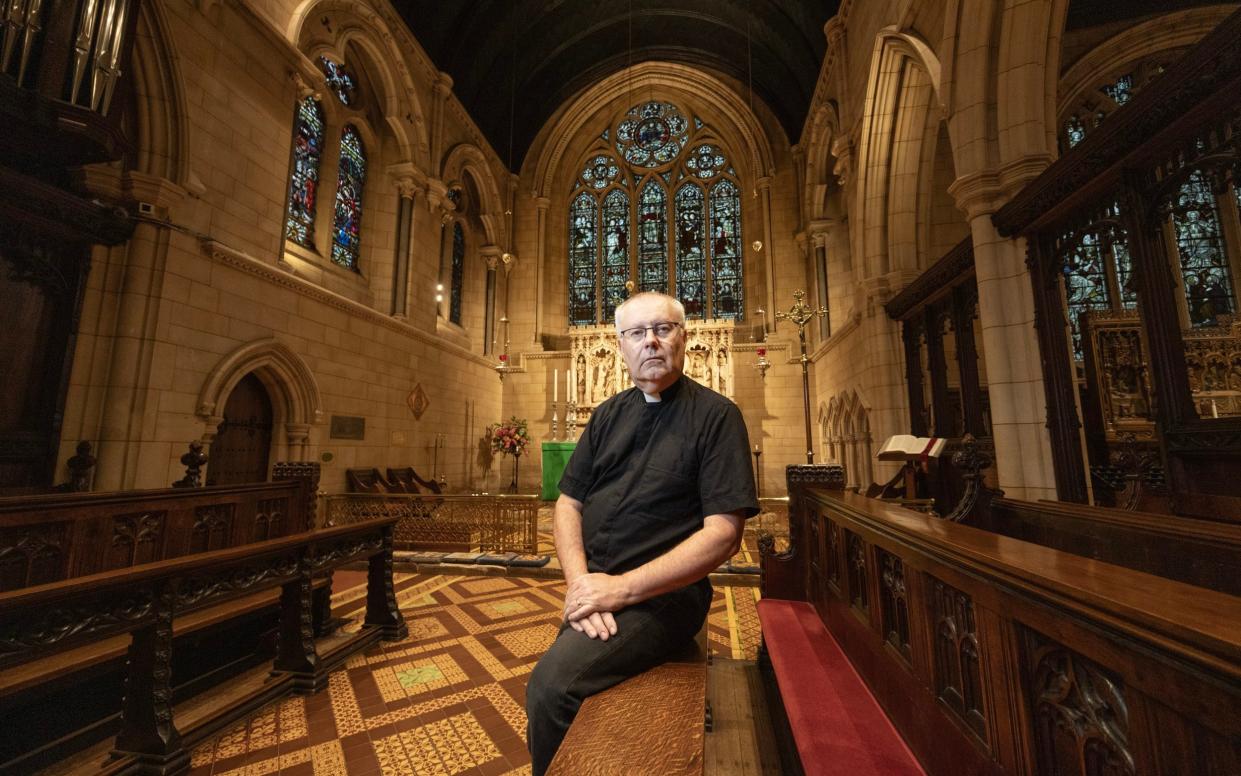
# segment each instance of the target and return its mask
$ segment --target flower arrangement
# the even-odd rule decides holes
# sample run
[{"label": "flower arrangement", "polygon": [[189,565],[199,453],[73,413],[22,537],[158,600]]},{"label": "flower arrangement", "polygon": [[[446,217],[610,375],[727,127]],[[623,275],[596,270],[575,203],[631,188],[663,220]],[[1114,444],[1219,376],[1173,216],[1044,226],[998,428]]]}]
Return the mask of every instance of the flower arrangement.
[{"label": "flower arrangement", "polygon": [[530,441],[526,420],[513,417],[508,421],[497,424],[491,427],[491,445],[493,452],[498,452],[506,455],[521,456]]}]

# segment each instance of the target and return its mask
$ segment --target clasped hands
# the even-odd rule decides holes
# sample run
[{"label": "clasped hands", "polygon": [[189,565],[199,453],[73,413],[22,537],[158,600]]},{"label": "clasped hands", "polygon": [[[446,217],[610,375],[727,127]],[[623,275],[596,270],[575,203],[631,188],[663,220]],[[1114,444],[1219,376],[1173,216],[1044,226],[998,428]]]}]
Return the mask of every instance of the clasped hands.
[{"label": "clasped hands", "polygon": [[628,589],[622,577],[601,573],[588,573],[577,577],[569,583],[565,597],[564,618],[572,628],[590,637],[605,641],[618,632],[614,614],[629,603]]}]

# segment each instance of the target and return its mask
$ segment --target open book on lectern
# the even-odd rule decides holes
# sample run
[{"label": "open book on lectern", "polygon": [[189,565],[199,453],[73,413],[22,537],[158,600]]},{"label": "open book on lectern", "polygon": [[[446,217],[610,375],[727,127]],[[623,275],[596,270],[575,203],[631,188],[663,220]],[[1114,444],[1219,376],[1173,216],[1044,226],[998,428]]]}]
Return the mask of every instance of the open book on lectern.
[{"label": "open book on lectern", "polygon": [[935,457],[939,456],[947,442],[947,438],[929,437],[918,437],[898,434],[888,438],[876,454],[876,458],[880,460],[897,461]]}]

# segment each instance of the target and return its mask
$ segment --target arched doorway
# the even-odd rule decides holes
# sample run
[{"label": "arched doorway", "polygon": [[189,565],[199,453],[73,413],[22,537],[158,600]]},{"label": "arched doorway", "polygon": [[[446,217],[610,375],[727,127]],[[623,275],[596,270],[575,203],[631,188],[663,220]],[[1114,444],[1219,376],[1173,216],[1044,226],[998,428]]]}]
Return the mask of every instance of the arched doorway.
[{"label": "arched doorway", "polygon": [[211,444],[207,478],[207,485],[226,485],[266,481],[271,449],[273,421],[272,403],[262,382],[252,373],[248,373],[236,384],[225,405],[222,421]]}]

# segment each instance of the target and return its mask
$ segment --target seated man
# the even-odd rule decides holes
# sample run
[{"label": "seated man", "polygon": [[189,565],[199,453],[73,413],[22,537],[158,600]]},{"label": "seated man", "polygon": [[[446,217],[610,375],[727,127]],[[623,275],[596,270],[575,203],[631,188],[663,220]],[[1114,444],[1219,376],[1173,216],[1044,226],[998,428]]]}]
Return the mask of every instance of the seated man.
[{"label": "seated man", "polygon": [[584,699],[656,665],[696,635],[705,621],[713,593],[707,575],[739,549],[745,519],[758,513],[746,428],[740,412],[731,401],[683,376],[686,339],[684,310],[679,300],[648,291],[633,296],[615,310],[621,351],[636,387],[618,394],[597,407],[564,472],[554,516],[554,541],[567,583],[563,622],[557,639],[535,667],[527,686],[528,740],[535,775],[544,774]]}]

